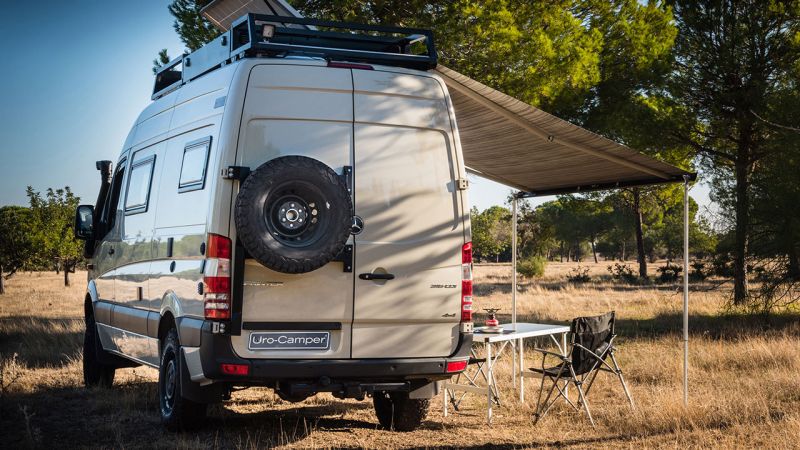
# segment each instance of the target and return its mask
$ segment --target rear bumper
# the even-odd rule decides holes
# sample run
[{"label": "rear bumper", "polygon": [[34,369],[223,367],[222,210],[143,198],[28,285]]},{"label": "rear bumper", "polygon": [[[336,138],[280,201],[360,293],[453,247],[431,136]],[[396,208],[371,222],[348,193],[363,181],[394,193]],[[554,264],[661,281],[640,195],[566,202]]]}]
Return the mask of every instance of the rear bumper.
[{"label": "rear bumper", "polygon": [[[472,342],[472,334],[460,333],[459,344],[454,353],[448,357],[430,358],[353,359],[311,359],[307,360],[291,359],[278,360],[274,359],[245,359],[236,355],[232,348],[230,336],[211,333],[212,323],[207,321],[201,325],[200,348],[200,357],[204,376],[215,382],[226,382],[245,385],[273,385],[277,382],[293,381],[316,382],[323,379],[327,382],[371,382],[375,383],[420,380],[434,381],[450,378],[454,373],[446,373],[447,361],[468,359]],[[222,373],[221,364],[231,364],[248,365],[248,375],[231,375]]]}]

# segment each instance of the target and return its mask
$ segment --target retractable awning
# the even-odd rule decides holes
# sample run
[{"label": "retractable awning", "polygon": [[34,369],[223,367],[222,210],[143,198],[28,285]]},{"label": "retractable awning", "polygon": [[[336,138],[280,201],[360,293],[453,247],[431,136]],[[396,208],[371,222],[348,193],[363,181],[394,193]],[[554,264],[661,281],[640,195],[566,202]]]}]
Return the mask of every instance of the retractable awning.
[{"label": "retractable awning", "polygon": [[517,189],[531,196],[538,196],[640,185],[683,181],[685,175],[693,180],[695,175],[645,155],[538,109],[441,65],[435,71],[446,81],[454,106],[465,162],[470,172]]}]

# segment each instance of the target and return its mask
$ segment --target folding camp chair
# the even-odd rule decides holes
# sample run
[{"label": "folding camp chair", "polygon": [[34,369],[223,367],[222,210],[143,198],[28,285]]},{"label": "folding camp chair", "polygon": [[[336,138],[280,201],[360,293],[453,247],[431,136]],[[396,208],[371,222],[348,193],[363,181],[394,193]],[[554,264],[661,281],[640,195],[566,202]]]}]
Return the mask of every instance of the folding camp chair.
[{"label": "folding camp chair", "polygon": [[[616,374],[633,410],[634,403],[623,377],[622,372],[614,355],[615,349],[613,342],[616,336],[614,333],[615,313],[611,312],[595,317],[579,317],[572,321],[570,332],[570,352],[567,356],[537,348],[535,350],[543,354],[542,368],[529,369],[543,376],[538,397],[534,425],[544,416],[561,396],[577,411],[583,408],[593,427],[595,424],[588,405],[587,396],[598,373],[604,371]],[[569,399],[567,389],[569,385],[574,385],[578,394],[578,406]],[[544,367],[548,355],[560,359],[561,363],[549,368]],[[542,400],[545,379],[549,379],[553,384],[543,402]],[[606,360],[610,358],[613,368]],[[563,381],[563,388],[558,384]],[[558,394],[553,397],[554,391]]]}]

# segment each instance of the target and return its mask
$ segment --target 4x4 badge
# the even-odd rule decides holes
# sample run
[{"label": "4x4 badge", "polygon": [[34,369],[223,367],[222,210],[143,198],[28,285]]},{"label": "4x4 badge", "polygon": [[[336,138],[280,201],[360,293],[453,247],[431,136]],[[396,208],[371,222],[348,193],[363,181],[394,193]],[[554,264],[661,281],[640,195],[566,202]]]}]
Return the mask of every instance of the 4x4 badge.
[{"label": "4x4 badge", "polygon": [[356,215],[354,215],[352,219],[351,232],[352,235],[356,235],[360,234],[363,230],[364,226],[363,220],[360,216]]}]

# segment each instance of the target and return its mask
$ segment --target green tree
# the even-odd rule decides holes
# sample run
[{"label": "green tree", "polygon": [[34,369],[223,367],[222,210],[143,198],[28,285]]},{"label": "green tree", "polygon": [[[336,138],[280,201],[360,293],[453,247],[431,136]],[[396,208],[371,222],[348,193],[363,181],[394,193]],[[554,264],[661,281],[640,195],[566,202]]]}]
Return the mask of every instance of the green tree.
[{"label": "green tree", "polygon": [[37,258],[41,263],[50,263],[58,266],[64,273],[64,286],[70,286],[69,274],[75,272],[76,267],[83,259],[83,244],[74,238],[74,213],[81,199],[74,195],[69,187],[55,190],[48,188],[44,196],[28,185],[27,194],[30,204],[32,239],[35,245]]},{"label": "green tree", "polygon": [[168,50],[166,48],[159,51],[157,58],[153,60],[153,66],[152,70],[154,74],[158,73],[162,66],[170,62],[170,58],[168,54]]},{"label": "green tree", "polygon": [[800,57],[797,35],[800,31],[800,1],[775,1],[734,0],[720,1],[678,0],[672,3],[679,32],[675,48],[675,69],[670,91],[678,106],[666,119],[672,122],[673,134],[680,142],[691,146],[702,157],[706,167],[716,178],[715,189],[719,194],[732,183],[735,230],[734,263],[734,304],[744,304],[748,298],[747,263],[751,225],[751,182],[761,161],[770,154],[771,129],[757,117],[768,116],[774,103],[780,100],[786,80],[791,77]]},{"label": "green tree", "polygon": [[31,216],[29,208],[15,206],[0,207],[0,294],[5,294],[5,286],[4,281],[12,276],[27,263],[33,256],[34,248],[30,233],[31,226],[30,222]]},{"label": "green tree", "polygon": [[471,211],[471,222],[473,249],[476,255],[482,259],[493,258],[497,263],[501,255],[509,250],[511,242],[511,214],[506,208],[499,206],[493,206],[480,213],[474,206]]},{"label": "green tree", "polygon": [[210,0],[173,0],[168,9],[170,13],[175,19],[173,26],[175,30],[189,51],[195,51],[218,36],[221,32],[214,25],[201,16],[200,10],[210,2]]}]

